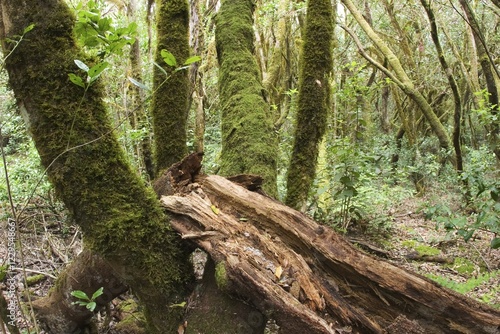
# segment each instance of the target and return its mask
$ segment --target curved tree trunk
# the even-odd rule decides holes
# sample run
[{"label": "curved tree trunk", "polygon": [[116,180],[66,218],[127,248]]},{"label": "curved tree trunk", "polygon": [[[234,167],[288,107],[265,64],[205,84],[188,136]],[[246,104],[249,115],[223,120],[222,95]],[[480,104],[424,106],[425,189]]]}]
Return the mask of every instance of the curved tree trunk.
[{"label": "curved tree trunk", "polygon": [[420,0],[427,14],[429,19],[431,30],[431,36],[434,43],[439,61],[443,71],[445,73],[452,91],[454,103],[454,119],[453,142],[456,158],[456,169],[460,175],[463,171],[463,162],[461,146],[461,128],[462,102],[458,86],[453,75],[453,71],[450,67],[447,62],[439,39],[438,30],[434,13],[430,4],[427,0]]},{"label": "curved tree trunk", "polygon": [[169,74],[168,80],[163,71],[154,66],[154,94],[152,104],[152,110],[154,141],[154,156],[156,176],[162,171],[183,158],[187,153],[187,124],[189,95],[190,91],[189,86],[188,72],[184,70],[174,72],[175,68],[166,64],[161,55],[162,50],[166,50],[174,55],[179,67],[189,56],[189,42],[188,38],[189,24],[189,8],[187,0],[159,0],[157,4],[157,40],[155,62]]},{"label": "curved tree trunk", "polygon": [[[1,0],[0,7],[2,20],[0,30],[5,55],[11,53],[5,62],[10,82],[48,176],[57,193],[84,233],[86,246],[103,256],[116,275],[131,287],[144,305],[151,326],[150,333],[164,333],[165,327],[174,330],[177,319],[169,303],[176,303],[181,296],[191,268],[176,235],[165,222],[166,218],[158,204],[155,195],[131,169],[114,135],[102,100],[100,83],[96,82],[86,90],[69,82],[68,73],[79,72],[73,59],[84,59],[73,38],[73,27],[75,19],[63,1],[55,0],[38,1],[34,0],[19,1]],[[14,44],[6,41],[16,39],[29,24],[35,24],[34,30],[13,50]],[[56,315],[51,323],[51,333],[69,334],[65,329],[58,327],[66,324]],[[71,281],[69,275],[62,275],[57,285],[79,290],[79,284]],[[54,294],[64,293],[63,297],[52,295],[55,301],[67,298],[67,289],[55,289]],[[75,312],[81,311],[81,307],[70,305],[65,311],[68,318]],[[102,275],[110,275],[110,271],[104,271]],[[94,284],[108,285],[106,281]],[[110,287],[104,287],[107,294]]]},{"label": "curved tree trunk", "polygon": [[277,196],[277,160],[277,138],[273,128],[273,118],[269,105],[265,99],[258,66],[253,55],[254,45],[253,16],[254,0],[223,0],[216,20],[216,40],[217,54],[220,67],[219,84],[220,100],[222,108],[221,133],[222,137],[221,166],[220,172],[224,175],[230,175],[244,173],[252,173],[264,176],[266,191],[273,196]]},{"label": "curved tree trunk", "polygon": [[287,187],[286,204],[295,208],[303,208],[306,203],[309,190],[315,177],[318,154],[318,148],[326,129],[327,118],[330,105],[330,75],[333,59],[333,13],[330,0],[309,0],[307,7],[306,26],[305,30],[304,45],[301,56],[301,65],[299,77],[299,89],[297,119],[293,149],[287,177]]},{"label": "curved tree trunk", "polygon": [[[399,60],[393,52],[387,45],[369,25],[351,0],[341,0],[345,5],[358,23],[365,32],[387,59],[389,65],[395,73],[389,77],[396,78],[396,82],[401,89],[416,103],[426,118],[439,141],[441,148],[448,149],[452,148],[452,143],[443,125],[426,99],[415,87],[413,83],[403,68]],[[388,74],[387,69],[383,73]]]}]

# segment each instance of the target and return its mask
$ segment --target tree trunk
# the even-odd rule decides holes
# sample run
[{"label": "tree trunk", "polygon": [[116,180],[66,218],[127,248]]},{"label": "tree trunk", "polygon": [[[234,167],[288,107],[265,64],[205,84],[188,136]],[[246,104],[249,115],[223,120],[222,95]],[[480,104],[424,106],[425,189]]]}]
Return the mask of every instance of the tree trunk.
[{"label": "tree trunk", "polygon": [[178,192],[172,196],[163,196],[161,200],[166,209],[172,213],[172,224],[184,239],[190,240],[206,251],[216,262],[216,276],[219,287],[251,302],[263,312],[272,310],[272,316],[279,324],[281,333],[336,333],[346,331],[354,333],[497,333],[500,328],[500,312],[440,286],[429,279],[406,271],[367,254],[354,247],[342,237],[326,227],[319,225],[303,214],[259,193],[261,178],[249,175],[241,175],[230,178],[233,182],[218,176],[190,175],[196,182],[191,184],[170,185]]},{"label": "tree trunk", "polygon": [[297,119],[294,137],[294,144],[287,176],[287,190],[286,201],[287,205],[300,209],[306,205],[310,187],[315,179],[318,153],[318,147],[325,133],[330,103],[330,75],[333,59],[333,13],[330,0],[309,0],[307,7],[306,26],[305,30],[304,45],[301,55],[299,81],[299,89]]},{"label": "tree trunk", "polygon": [[427,0],[421,0],[421,3],[427,14],[429,19],[431,30],[431,37],[434,43],[439,61],[443,71],[448,79],[448,82],[452,91],[454,103],[454,122],[453,139],[452,139],[456,157],[456,168],[459,174],[462,174],[463,170],[463,162],[461,144],[461,129],[462,101],[460,94],[459,89],[453,74],[453,71],[446,60],[439,38],[437,25],[434,13],[430,4]]},{"label": "tree trunk", "polygon": [[499,90],[496,81],[495,76],[499,76],[498,71],[495,71],[493,67],[495,66],[486,47],[486,41],[481,31],[475,16],[467,1],[463,0],[459,0],[460,3],[467,17],[467,22],[471,29],[475,43],[480,65],[485,79],[488,93],[488,100],[493,120],[491,125],[489,126],[490,136],[489,140],[492,147],[492,151],[496,154],[497,160],[500,160],[500,123],[498,119],[497,120],[500,108]]},{"label": "tree trunk", "polygon": [[[79,73],[73,59],[84,59],[73,39],[73,28],[75,19],[63,1],[55,0],[38,1],[34,0],[19,1],[1,0],[0,31],[4,52],[9,55],[5,63],[10,83],[49,178],[57,194],[83,231],[87,247],[103,256],[116,275],[132,288],[143,304],[151,327],[149,333],[164,333],[166,328],[176,329],[176,311],[169,307],[169,303],[178,303],[192,269],[175,232],[165,222],[166,218],[157,202],[155,194],[147,188],[137,174],[133,172],[114,135],[102,99],[102,90],[98,80],[86,90],[69,82],[68,73]],[[57,285],[69,288],[54,290],[53,300],[59,301],[67,298],[67,289],[80,289],[68,275],[62,275]],[[27,38],[16,44],[6,41],[17,40],[29,24],[36,25]],[[65,328],[51,328],[51,333],[69,334]],[[72,318],[73,308],[64,308],[68,320]],[[101,286],[105,286],[105,294],[109,289],[108,282],[103,281]],[[66,325],[56,317],[55,326]]]},{"label": "tree trunk", "polygon": [[[183,158],[187,153],[187,125],[189,96],[190,92],[188,75],[188,71],[174,71],[175,67],[180,67],[189,56],[189,42],[188,38],[189,24],[189,10],[187,0],[159,0],[157,11],[157,40],[155,61],[168,73],[168,77],[155,65],[154,70],[154,94],[152,104],[152,110],[154,141],[154,155],[156,176],[162,171]],[[177,62],[177,66],[168,66],[161,55],[163,49],[173,54]]]},{"label": "tree trunk", "polygon": [[[131,127],[135,130],[141,130],[149,127],[145,104],[144,91],[135,85],[129,83],[126,99],[126,103]],[[145,173],[150,179],[154,179],[154,170],[151,146],[151,135],[146,131],[135,146],[140,166],[142,164]],[[129,56],[130,76],[139,82],[143,82],[142,69],[142,63],[140,49],[140,40],[136,35],[135,40],[130,49]],[[130,22],[136,21],[137,9],[136,0],[129,0],[127,8],[127,17]]]},{"label": "tree trunk", "polygon": [[259,70],[253,54],[254,45],[253,18],[254,0],[223,0],[216,20],[216,40],[217,54],[220,67],[219,85],[220,101],[222,109],[221,130],[222,141],[221,162],[221,174],[228,175],[243,173],[255,173],[264,177],[266,191],[273,196],[277,196],[277,138],[273,128],[273,117],[269,105],[265,99]]}]

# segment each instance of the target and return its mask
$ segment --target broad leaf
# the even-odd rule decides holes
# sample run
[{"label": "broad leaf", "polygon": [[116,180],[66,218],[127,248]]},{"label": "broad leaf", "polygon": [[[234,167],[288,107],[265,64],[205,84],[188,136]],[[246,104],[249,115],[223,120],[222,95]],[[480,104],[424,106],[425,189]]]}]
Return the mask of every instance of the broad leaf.
[{"label": "broad leaf", "polygon": [[103,294],[103,290],[104,288],[102,287],[100,288],[96,291],[94,293],[92,296],[91,300],[94,300]]},{"label": "broad leaf", "polygon": [[109,63],[107,62],[103,62],[95,65],[91,68],[89,69],[88,74],[88,75],[91,79],[91,81],[95,81],[104,70],[108,67]]},{"label": "broad leaf", "polygon": [[86,300],[90,300],[85,292],[79,290],[75,290],[71,292],[71,295],[79,299]]},{"label": "broad leaf", "polygon": [[85,88],[85,84],[83,82],[82,78],[78,76],[73,73],[69,73],[68,75],[71,82],[72,82],[78,86]]},{"label": "broad leaf", "polygon": [[86,308],[91,311],[95,311],[94,310],[96,307],[96,303],[94,302],[90,302],[86,304]]},{"label": "broad leaf", "polygon": [[74,60],[74,61],[77,66],[84,71],[87,72],[89,71],[89,67],[84,63],[81,61],[77,59]]},{"label": "broad leaf", "polygon": [[193,63],[197,62],[201,60],[201,57],[199,56],[194,56],[190,57],[185,61],[183,65],[189,65]]},{"label": "broad leaf", "polygon": [[490,245],[492,249],[495,249],[500,248],[500,238],[498,237],[491,239],[491,243]]},{"label": "broad leaf", "polygon": [[164,49],[162,50],[161,51],[161,55],[166,64],[173,67],[177,66],[177,62],[175,56],[170,52]]}]

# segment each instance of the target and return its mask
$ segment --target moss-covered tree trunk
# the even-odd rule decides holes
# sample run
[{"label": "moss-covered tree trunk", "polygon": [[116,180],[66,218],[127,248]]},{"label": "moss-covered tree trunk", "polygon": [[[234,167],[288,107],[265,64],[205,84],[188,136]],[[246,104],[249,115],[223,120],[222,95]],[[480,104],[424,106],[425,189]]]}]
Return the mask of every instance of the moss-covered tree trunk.
[{"label": "moss-covered tree trunk", "polygon": [[276,178],[277,138],[273,128],[273,120],[269,105],[264,97],[264,91],[261,81],[261,76],[253,54],[254,48],[253,14],[254,6],[254,0],[223,0],[216,20],[216,44],[218,59],[220,67],[219,82],[220,99],[222,107],[221,133],[222,137],[221,166],[220,174],[229,175],[245,173],[257,174],[263,176],[265,181],[264,188],[270,195],[277,196]]},{"label": "moss-covered tree trunk", "polygon": [[[130,123],[133,129],[142,129],[148,127],[148,119],[146,111],[144,93],[142,89],[130,83],[127,92],[127,108],[129,112],[129,117]],[[135,146],[139,162],[150,179],[154,178],[154,170],[151,146],[151,139],[149,135],[143,134],[143,136]],[[129,54],[129,64],[131,77],[141,82],[143,81],[142,71],[143,65],[141,59],[140,40],[137,35],[134,42],[131,46]],[[136,19],[137,12],[136,7],[137,7],[136,0],[129,0],[127,7],[127,19],[131,22]]]},{"label": "moss-covered tree trunk", "polygon": [[173,54],[180,66],[189,56],[189,42],[188,38],[189,24],[189,8],[187,0],[157,0],[157,40],[155,61],[169,74],[168,80],[163,71],[154,66],[154,95],[152,105],[152,112],[154,136],[154,156],[156,167],[156,173],[169,167],[174,163],[181,160],[187,153],[187,120],[188,114],[189,80],[187,71],[178,71],[174,72],[175,66],[168,66],[162,57],[161,52],[165,50]]},{"label": "moss-covered tree trunk", "polygon": [[[131,169],[114,135],[102,101],[101,88],[98,81],[86,91],[68,80],[68,73],[84,74],[75,66],[74,59],[85,59],[75,44],[73,33],[74,17],[62,0],[27,1],[0,0],[1,20],[0,30],[4,54],[10,54],[5,62],[10,82],[48,176],[57,193],[82,229],[88,247],[103,256],[114,270],[134,291],[144,305],[150,326],[150,333],[174,332],[170,303],[176,302],[191,268],[184,257],[176,237],[169,226],[153,192],[147,189],[141,180]],[[52,293],[53,302],[69,297],[60,289],[70,277],[63,274]],[[29,24],[35,24],[34,30],[14,49],[15,44],[7,41],[16,39]],[[56,317],[51,324],[56,327],[64,321]],[[69,333],[51,327],[51,333]],[[79,285],[72,282],[72,288],[77,289]],[[108,283],[104,280],[105,291]]]},{"label": "moss-covered tree trunk", "polygon": [[491,108],[492,121],[488,128],[490,134],[489,139],[492,150],[495,154],[498,160],[500,160],[500,121],[498,120],[498,116],[500,109],[499,87],[497,87],[497,82],[495,77],[498,77],[498,71],[494,70],[491,57],[486,47],[486,41],[474,14],[468,2],[464,0],[459,0],[460,3],[465,13],[467,23],[471,29],[480,65],[486,82],[486,86],[488,93],[488,101]]},{"label": "moss-covered tree trunk", "polygon": [[329,100],[330,88],[329,80],[332,67],[333,27],[333,11],[329,0],[309,0],[307,6],[306,26],[304,40],[304,46],[301,54],[297,119],[293,151],[287,177],[287,188],[286,205],[299,209],[305,205],[309,191],[315,176],[319,145],[326,129],[327,117],[330,104]]}]

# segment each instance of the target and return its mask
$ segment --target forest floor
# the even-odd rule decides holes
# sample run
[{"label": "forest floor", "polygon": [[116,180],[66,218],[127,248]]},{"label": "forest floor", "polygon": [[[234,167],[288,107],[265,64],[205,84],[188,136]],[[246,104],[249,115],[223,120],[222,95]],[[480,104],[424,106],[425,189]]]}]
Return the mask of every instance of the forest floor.
[{"label": "forest floor", "polygon": [[[412,197],[401,202],[389,209],[390,231],[384,239],[361,235],[351,238],[357,246],[409,270],[434,279],[446,286],[465,294],[470,297],[489,304],[500,309],[500,249],[493,250],[488,246],[492,236],[480,232],[466,244],[461,238],[450,236],[445,230],[436,230],[436,222],[426,219],[422,209],[429,200],[425,198]],[[46,295],[60,271],[82,250],[81,233],[76,225],[67,225],[68,217],[54,205],[48,205],[44,201],[38,200],[33,202],[29,210],[24,212],[25,220],[18,225],[18,239],[23,248],[16,246],[15,254],[9,253],[8,225],[4,222],[0,226],[0,238],[8,242],[0,244],[0,288],[8,303],[12,301],[12,296],[16,297],[23,307],[17,308],[16,321],[21,333],[37,333],[25,330],[33,324],[28,318],[28,291],[31,299]],[[16,265],[8,269],[1,267],[12,255],[16,256]],[[24,273],[28,281],[28,289],[24,283]],[[15,287],[16,294],[8,294]],[[5,212],[0,212],[1,216],[5,217]],[[98,316],[104,318],[104,313]]]}]

